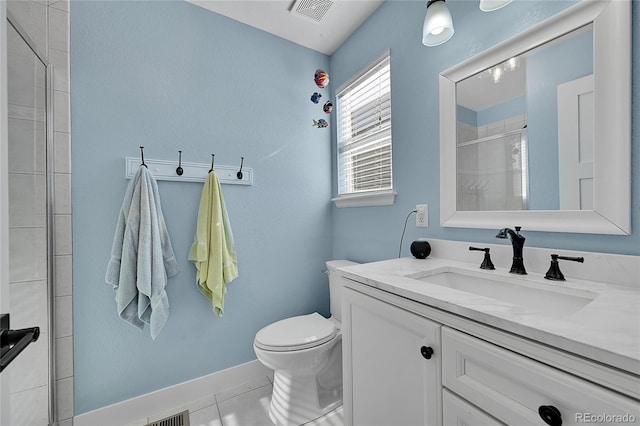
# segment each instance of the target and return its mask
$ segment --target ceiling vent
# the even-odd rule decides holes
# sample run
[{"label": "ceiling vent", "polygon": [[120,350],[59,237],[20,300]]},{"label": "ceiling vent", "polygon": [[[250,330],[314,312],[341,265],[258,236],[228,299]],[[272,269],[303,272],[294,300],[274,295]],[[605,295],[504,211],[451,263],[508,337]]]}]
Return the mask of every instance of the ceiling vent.
[{"label": "ceiling vent", "polygon": [[163,419],[158,420],[148,424],[145,426],[189,426],[190,424],[189,418],[189,414],[188,410],[187,410]]},{"label": "ceiling vent", "polygon": [[296,0],[291,9],[291,13],[313,20],[315,22],[320,22],[334,2],[330,0]]}]

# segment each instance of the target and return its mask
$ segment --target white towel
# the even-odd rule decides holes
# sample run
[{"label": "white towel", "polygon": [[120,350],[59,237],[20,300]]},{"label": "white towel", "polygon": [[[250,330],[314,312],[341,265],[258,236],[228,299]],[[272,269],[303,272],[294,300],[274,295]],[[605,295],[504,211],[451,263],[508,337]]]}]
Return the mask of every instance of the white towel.
[{"label": "white towel", "polygon": [[112,285],[116,293],[117,310],[120,317],[139,329],[143,329],[145,323],[150,325],[151,338],[155,339],[165,324],[169,314],[169,303],[165,289],[168,278],[178,274],[179,268],[171,244],[161,208],[159,195],[156,181],[146,167],[141,166],[129,183],[120,212],[113,244],[112,251],[105,278],[106,283]]}]

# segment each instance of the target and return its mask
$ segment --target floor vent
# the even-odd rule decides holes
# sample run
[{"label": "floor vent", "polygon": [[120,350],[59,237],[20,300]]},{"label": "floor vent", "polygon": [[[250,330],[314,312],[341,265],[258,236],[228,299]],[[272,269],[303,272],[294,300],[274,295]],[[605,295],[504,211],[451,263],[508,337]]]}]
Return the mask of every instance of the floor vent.
[{"label": "floor vent", "polygon": [[190,426],[189,419],[189,411],[184,411],[182,412],[163,419],[147,424],[147,426]]},{"label": "floor vent", "polygon": [[292,7],[291,12],[312,20],[316,22],[320,22],[323,18],[329,9],[333,4],[333,0],[296,0]]}]

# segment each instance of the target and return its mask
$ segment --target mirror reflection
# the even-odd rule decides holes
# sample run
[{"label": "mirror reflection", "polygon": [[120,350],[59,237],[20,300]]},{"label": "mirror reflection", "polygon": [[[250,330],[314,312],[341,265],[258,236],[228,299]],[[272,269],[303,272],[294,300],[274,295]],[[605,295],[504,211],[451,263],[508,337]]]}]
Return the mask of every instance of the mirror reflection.
[{"label": "mirror reflection", "polygon": [[593,210],[593,134],[594,130],[593,47],[593,28],[590,24],[456,83],[456,147],[457,177],[456,211],[565,210]]}]

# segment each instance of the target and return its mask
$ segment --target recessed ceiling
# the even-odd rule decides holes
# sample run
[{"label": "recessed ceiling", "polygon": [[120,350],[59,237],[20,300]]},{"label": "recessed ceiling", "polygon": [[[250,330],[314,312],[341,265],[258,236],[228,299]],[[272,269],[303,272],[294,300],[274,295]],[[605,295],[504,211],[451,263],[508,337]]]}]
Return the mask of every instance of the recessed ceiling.
[{"label": "recessed ceiling", "polygon": [[295,43],[328,55],[333,54],[356,29],[382,4],[383,0],[227,0],[185,0],[191,3],[227,17],[286,39]]}]

